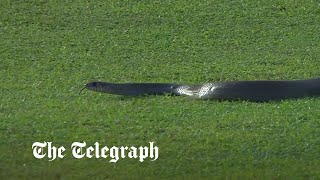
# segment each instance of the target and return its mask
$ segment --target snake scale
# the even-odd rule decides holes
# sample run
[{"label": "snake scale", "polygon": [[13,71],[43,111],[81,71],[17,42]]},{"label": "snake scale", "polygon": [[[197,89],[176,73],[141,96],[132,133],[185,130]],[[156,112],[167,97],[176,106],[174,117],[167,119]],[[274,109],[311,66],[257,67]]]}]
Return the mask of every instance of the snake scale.
[{"label": "snake scale", "polygon": [[221,100],[226,100],[230,101],[241,100],[257,102],[278,101],[288,99],[295,99],[299,98],[320,96],[320,77],[318,78],[299,80],[269,80],[235,81],[219,82],[199,84],[182,84],[160,83],[120,83],[98,82],[88,82],[80,92],[84,89],[113,94],[128,96],[155,95],[162,95],[167,94],[179,96],[190,96],[198,99]]}]

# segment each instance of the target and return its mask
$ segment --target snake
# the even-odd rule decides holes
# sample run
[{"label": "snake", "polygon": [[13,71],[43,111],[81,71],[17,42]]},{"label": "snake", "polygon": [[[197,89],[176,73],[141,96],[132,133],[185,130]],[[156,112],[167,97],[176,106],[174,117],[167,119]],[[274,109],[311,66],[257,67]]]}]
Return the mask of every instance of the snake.
[{"label": "snake", "polygon": [[88,89],[94,91],[126,96],[162,95],[167,94],[177,96],[187,96],[198,99],[224,101],[236,101],[240,100],[258,102],[279,101],[289,99],[295,99],[307,97],[313,97],[320,96],[320,76],[319,78],[292,80],[253,80],[231,81],[196,84],[156,83],[116,83],[96,81],[87,83],[80,91],[79,95],[84,89]]}]

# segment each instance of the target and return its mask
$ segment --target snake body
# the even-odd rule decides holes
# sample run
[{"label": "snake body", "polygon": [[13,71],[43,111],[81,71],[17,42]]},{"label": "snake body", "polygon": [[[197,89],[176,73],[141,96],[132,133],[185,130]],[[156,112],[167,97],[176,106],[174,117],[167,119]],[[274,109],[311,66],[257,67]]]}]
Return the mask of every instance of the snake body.
[{"label": "snake body", "polygon": [[120,83],[98,82],[91,82],[86,84],[84,88],[95,91],[113,94],[129,96],[154,95],[161,95],[168,94],[180,96],[190,96],[199,99],[222,100],[228,100],[232,101],[237,100],[242,100],[258,102],[277,101],[287,99],[294,99],[308,97],[320,96],[320,78],[312,78],[314,79],[298,80],[268,80],[246,81],[237,81],[219,82],[200,84],[189,84],[191,85],[183,84],[157,83]]}]

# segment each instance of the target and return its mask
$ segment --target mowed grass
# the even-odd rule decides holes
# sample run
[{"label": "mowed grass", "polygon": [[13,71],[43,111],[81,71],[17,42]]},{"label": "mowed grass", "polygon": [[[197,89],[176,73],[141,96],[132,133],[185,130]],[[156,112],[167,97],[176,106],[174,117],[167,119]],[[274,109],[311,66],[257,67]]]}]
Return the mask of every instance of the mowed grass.
[{"label": "mowed grass", "polygon": [[[1,179],[15,179],[48,178],[52,179],[87,178],[196,178],[200,177],[229,178],[315,178],[320,176],[320,98],[312,98],[266,103],[202,101],[183,97],[158,96],[140,97],[123,97],[86,91],[78,95],[84,84],[93,80],[116,82],[146,82],[201,83],[219,81],[269,79],[301,79],[320,76],[320,8],[319,1],[306,0],[302,1],[185,1],[81,1],[74,2],[42,1],[19,1],[1,0],[0,5],[0,58],[1,62],[0,151],[0,169]],[[135,159],[121,159],[116,163],[110,163],[108,158],[76,159],[71,156],[70,145],[77,141],[92,145],[96,142],[106,146],[143,146],[152,141],[159,147],[159,158],[155,161],[146,160],[142,163]],[[51,161],[35,158],[32,153],[32,143],[44,141],[66,147],[67,154],[64,158]]]}]

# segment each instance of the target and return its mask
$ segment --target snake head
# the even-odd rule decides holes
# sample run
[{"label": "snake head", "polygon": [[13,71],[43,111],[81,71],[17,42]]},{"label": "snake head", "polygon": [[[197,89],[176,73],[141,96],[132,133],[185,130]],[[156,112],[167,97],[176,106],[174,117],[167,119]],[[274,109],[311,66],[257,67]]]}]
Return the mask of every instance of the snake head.
[{"label": "snake head", "polygon": [[99,82],[90,82],[86,84],[85,85],[81,90],[80,89],[79,96],[84,89],[88,89],[92,90],[97,88],[99,86]]},{"label": "snake head", "polygon": [[99,82],[90,82],[86,84],[85,83],[85,88],[91,89],[96,88],[99,86]]},{"label": "snake head", "polygon": [[79,96],[84,89],[88,89],[94,91],[105,92],[109,92],[109,89],[113,87],[111,86],[115,84],[112,83],[100,82],[90,82],[84,85],[86,86],[84,87],[80,90],[79,94]]}]

